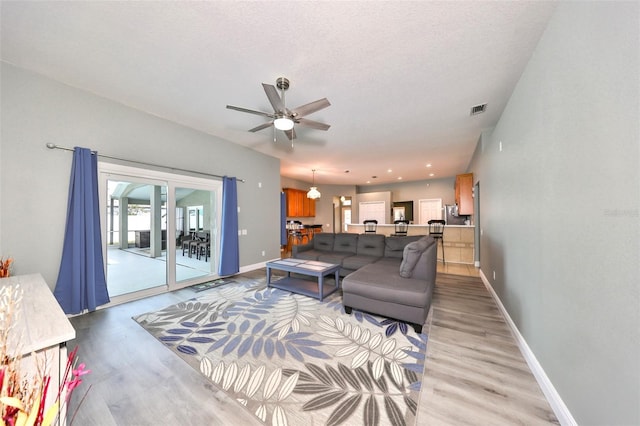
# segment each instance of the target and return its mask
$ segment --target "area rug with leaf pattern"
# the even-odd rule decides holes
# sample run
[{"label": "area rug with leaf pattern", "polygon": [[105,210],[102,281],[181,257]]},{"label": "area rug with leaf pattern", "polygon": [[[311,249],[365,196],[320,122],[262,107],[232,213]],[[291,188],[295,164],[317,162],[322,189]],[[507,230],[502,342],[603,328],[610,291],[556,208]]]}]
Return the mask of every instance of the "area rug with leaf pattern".
[{"label": "area rug with leaf pattern", "polygon": [[140,325],[264,423],[270,425],[339,425],[415,424],[425,360],[427,336],[416,332],[403,323],[356,311],[351,316],[344,313],[341,292],[336,292],[322,302],[305,296],[267,287],[265,279],[243,278],[205,292],[199,297],[153,312],[133,317]]}]

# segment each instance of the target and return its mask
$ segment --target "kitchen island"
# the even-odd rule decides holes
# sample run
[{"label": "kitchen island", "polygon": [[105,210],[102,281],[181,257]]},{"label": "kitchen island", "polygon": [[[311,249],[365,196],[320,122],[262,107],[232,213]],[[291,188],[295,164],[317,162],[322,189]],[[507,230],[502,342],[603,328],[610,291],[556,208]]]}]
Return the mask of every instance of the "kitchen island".
[{"label": "kitchen island", "polygon": [[[474,241],[475,225],[446,225],[443,236],[443,243],[445,251],[445,260],[447,263],[474,264]],[[429,226],[425,224],[410,224],[407,235],[429,235]],[[389,236],[395,232],[395,226],[392,224],[377,224],[377,233],[382,235]],[[350,224],[346,226],[349,233],[364,233],[364,224]],[[442,260],[442,248],[438,243],[438,259]]]}]

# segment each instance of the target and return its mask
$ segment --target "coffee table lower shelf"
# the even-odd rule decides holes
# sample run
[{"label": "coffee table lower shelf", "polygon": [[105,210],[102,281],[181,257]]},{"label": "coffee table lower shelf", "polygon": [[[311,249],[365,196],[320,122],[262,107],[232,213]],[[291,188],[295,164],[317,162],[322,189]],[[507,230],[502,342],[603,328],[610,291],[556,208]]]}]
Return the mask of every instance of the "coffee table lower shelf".
[{"label": "coffee table lower shelf", "polygon": [[271,288],[272,287],[315,298],[319,298],[321,300],[338,290],[337,286],[333,285],[327,286],[325,281],[323,287],[323,293],[320,297],[319,290],[319,286],[318,282],[294,277],[283,277],[282,279],[270,283]]},{"label": "coffee table lower shelf", "polygon": [[[339,275],[340,265],[310,260],[286,258],[278,260],[272,261],[266,263],[267,282],[268,287],[274,287],[292,292],[319,299],[320,301],[337,290],[339,286]],[[272,270],[277,270],[286,272],[287,276],[275,282],[271,282]],[[334,286],[325,286],[324,278],[332,275],[334,276]],[[298,275],[313,277],[317,278],[317,282],[299,278],[295,276],[291,276],[292,273]]]}]

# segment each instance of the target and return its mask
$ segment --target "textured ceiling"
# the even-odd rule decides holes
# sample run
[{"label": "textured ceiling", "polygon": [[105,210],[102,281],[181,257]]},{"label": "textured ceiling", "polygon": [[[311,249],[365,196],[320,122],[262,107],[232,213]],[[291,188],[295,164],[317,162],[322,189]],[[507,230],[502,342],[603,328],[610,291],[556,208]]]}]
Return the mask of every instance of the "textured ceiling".
[{"label": "textured ceiling", "polygon": [[[395,1],[359,2],[234,2],[19,2],[1,1],[2,60],[124,104],[280,158],[282,176],[309,181],[315,168],[317,183],[358,185],[423,179],[449,177],[466,170],[482,130],[495,126],[555,7],[555,2],[471,1],[467,2]],[[268,129],[253,133],[246,131],[265,122],[262,117],[225,109],[226,104],[272,112],[261,83],[273,84],[282,75],[292,82],[285,99],[289,108],[327,97],[332,105],[307,117],[332,125],[327,132],[299,127],[293,147],[283,133]],[[487,112],[470,117],[471,106],[488,103]]]}]

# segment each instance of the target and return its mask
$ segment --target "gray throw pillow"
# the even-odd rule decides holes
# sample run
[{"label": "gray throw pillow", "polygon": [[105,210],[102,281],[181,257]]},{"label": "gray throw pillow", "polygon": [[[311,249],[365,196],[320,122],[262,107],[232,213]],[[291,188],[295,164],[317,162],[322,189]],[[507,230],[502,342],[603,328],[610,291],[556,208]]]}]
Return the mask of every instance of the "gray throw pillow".
[{"label": "gray throw pillow", "polygon": [[399,273],[401,277],[406,278],[411,278],[415,267],[421,255],[426,249],[428,245],[427,240],[424,238],[410,243],[405,246],[403,254],[403,259],[400,266]]}]

